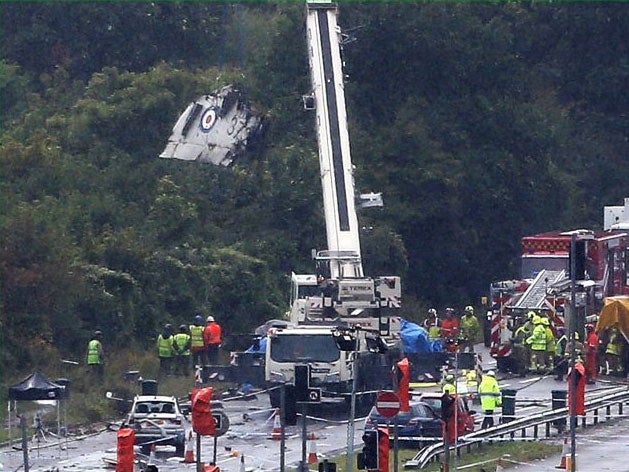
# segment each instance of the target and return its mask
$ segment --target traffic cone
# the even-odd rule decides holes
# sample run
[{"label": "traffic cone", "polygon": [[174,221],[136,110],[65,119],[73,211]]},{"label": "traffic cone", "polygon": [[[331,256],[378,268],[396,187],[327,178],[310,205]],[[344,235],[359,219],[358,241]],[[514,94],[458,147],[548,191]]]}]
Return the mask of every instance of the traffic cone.
[{"label": "traffic cone", "polygon": [[560,464],[555,467],[555,468],[560,469],[567,469],[567,467],[566,458],[569,451],[568,450],[568,443],[567,438],[564,438],[564,443],[562,447],[562,455],[561,459]]},{"label": "traffic cone", "polygon": [[308,463],[310,464],[314,464],[318,462],[316,447],[315,437],[314,433],[311,433],[309,437],[309,448]]},{"label": "traffic cone", "polygon": [[273,428],[271,436],[271,439],[276,440],[280,440],[281,438],[281,429],[280,414],[280,410],[278,407],[275,411],[274,418]]},{"label": "traffic cone", "polygon": [[503,466],[502,459],[503,458],[498,458],[496,466],[496,468],[495,472],[504,472],[505,470]]},{"label": "traffic cone", "polygon": [[193,438],[192,430],[191,429],[188,433],[185,444],[184,464],[185,463],[194,463],[195,461],[194,453]]},{"label": "traffic cone", "polygon": [[245,459],[244,455],[241,456],[239,472],[245,472]]},{"label": "traffic cone", "polygon": [[149,459],[147,465],[156,465],[156,446],[154,443],[151,445]]}]

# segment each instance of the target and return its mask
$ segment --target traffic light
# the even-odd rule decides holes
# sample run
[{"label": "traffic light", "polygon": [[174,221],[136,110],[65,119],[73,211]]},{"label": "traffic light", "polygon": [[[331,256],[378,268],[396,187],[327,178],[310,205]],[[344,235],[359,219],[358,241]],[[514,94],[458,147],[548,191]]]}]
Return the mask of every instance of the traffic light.
[{"label": "traffic light", "polygon": [[354,334],[353,330],[346,329],[340,328],[336,328],[332,333],[333,338],[339,350],[342,351],[349,352],[356,351],[358,346],[356,337]]},{"label": "traffic light", "polygon": [[366,431],[363,435],[364,446],[361,453],[358,454],[358,469],[378,470],[379,463],[378,460],[378,430],[374,431]]},{"label": "traffic light", "polygon": [[310,374],[310,367],[309,363],[304,365],[295,365],[295,375],[294,379],[295,387],[295,397],[297,402],[304,402],[308,401],[309,384]]},{"label": "traffic light", "polygon": [[325,459],[323,461],[318,464],[318,472],[336,472],[336,463],[332,462],[328,462],[328,461],[329,460]]},{"label": "traffic light", "polygon": [[293,426],[297,424],[297,415],[296,396],[295,387],[289,383],[284,386],[284,419],[285,425]]},{"label": "traffic light", "polygon": [[410,365],[407,357],[396,363],[397,371],[397,392],[400,402],[400,411],[405,412],[410,410],[410,397],[409,393],[410,373]]},{"label": "traffic light", "polygon": [[455,442],[457,433],[455,409],[456,407],[456,396],[444,393],[441,400],[441,404],[442,410],[441,414],[444,425],[444,442],[451,444]]},{"label": "traffic light", "polygon": [[449,394],[444,394],[441,398],[441,417],[443,421],[447,423],[454,415],[454,411],[455,397]]},{"label": "traffic light", "polygon": [[194,431],[200,435],[214,435],[216,430],[216,425],[211,410],[211,399],[213,391],[212,386],[199,389],[193,389],[191,393],[191,407],[192,427]]},{"label": "traffic light", "polygon": [[[574,260],[575,270],[575,280],[585,280],[586,249],[584,240],[578,240],[573,244],[575,245],[574,250],[575,262]],[[572,279],[571,269],[572,271],[572,252],[571,250],[569,256],[568,274]]]}]

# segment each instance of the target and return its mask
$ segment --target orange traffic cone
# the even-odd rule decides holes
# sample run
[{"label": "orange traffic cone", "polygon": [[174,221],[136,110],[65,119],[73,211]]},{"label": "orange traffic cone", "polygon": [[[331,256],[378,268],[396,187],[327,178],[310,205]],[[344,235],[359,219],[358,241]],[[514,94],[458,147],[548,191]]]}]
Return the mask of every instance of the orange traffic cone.
[{"label": "orange traffic cone", "polygon": [[184,463],[194,463],[195,461],[194,453],[193,438],[192,430],[191,429],[188,433],[185,444]]},{"label": "orange traffic cone", "polygon": [[568,450],[568,443],[567,438],[564,438],[564,443],[562,449],[562,455],[561,459],[560,464],[555,467],[555,468],[560,469],[567,469],[566,458],[569,451]]},{"label": "orange traffic cone", "polygon": [[148,465],[156,465],[156,445],[153,443],[151,446],[149,458],[147,466]]},{"label": "orange traffic cone", "polygon": [[280,414],[280,410],[278,407],[275,411],[274,418],[273,428],[271,436],[271,439],[276,440],[280,440],[281,438],[281,429]]},{"label": "orange traffic cone", "polygon": [[314,464],[318,462],[315,437],[314,433],[311,433],[309,437],[309,448],[308,463],[310,464]]}]

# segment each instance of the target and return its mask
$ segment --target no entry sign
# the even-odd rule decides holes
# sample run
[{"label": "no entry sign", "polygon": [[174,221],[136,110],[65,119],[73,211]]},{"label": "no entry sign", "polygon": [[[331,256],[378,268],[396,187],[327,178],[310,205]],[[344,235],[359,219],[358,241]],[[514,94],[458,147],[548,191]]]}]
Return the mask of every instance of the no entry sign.
[{"label": "no entry sign", "polygon": [[376,404],[376,408],[378,412],[382,415],[386,417],[393,417],[399,412],[400,408],[400,403],[399,398],[395,392],[389,391],[380,391],[377,395]]}]

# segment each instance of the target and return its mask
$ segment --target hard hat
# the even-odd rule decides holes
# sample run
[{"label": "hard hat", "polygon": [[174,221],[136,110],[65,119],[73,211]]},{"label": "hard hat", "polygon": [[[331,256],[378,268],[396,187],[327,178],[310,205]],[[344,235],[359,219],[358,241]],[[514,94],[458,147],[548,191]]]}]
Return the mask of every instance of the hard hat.
[{"label": "hard hat", "polygon": [[454,309],[450,307],[446,308],[446,313],[454,313]]},{"label": "hard hat", "polygon": [[579,340],[580,338],[579,334],[578,332],[574,332],[574,338],[575,340]]},{"label": "hard hat", "polygon": [[469,305],[465,307],[465,312],[472,313],[474,312],[473,306]]},{"label": "hard hat", "polygon": [[488,376],[496,377],[495,376],[495,372],[492,370],[489,371],[485,374]]},{"label": "hard hat", "polygon": [[453,374],[447,374],[445,377],[445,381],[448,382],[452,382],[456,379],[455,378]]},{"label": "hard hat", "polygon": [[94,336],[100,336],[102,335],[102,331],[98,330],[97,329],[94,333]]},{"label": "hard hat", "polygon": [[182,331],[182,332],[187,330],[187,326],[185,324],[181,324],[179,327],[180,331]]},{"label": "hard hat", "polygon": [[534,315],[533,319],[533,323],[536,324],[540,324],[542,319],[542,318],[537,315]]},{"label": "hard hat", "polygon": [[527,314],[527,318],[530,319],[531,319],[536,316],[536,313],[533,311],[529,311]]},{"label": "hard hat", "polygon": [[546,326],[550,326],[550,321],[547,319],[549,318],[541,317],[541,323]]},{"label": "hard hat", "polygon": [[437,313],[436,309],[432,308],[428,310],[428,313],[431,315],[436,315]]},{"label": "hard hat", "polygon": [[211,316],[209,316],[206,318],[206,322],[213,322],[215,321],[213,316],[209,315]]},{"label": "hard hat", "polygon": [[200,315],[196,315],[194,319],[194,322],[199,325],[202,324],[203,320],[202,316]]},{"label": "hard hat", "polygon": [[565,331],[565,327],[561,326],[557,328],[557,332],[563,334],[564,334],[566,330]]}]

